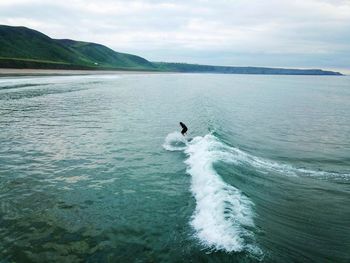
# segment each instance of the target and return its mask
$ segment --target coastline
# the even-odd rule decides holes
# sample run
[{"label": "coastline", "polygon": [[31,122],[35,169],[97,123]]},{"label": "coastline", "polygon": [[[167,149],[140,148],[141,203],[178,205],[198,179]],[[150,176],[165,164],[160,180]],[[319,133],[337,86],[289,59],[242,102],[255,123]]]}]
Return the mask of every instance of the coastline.
[{"label": "coastline", "polygon": [[[55,69],[20,69],[4,68],[0,68],[0,77],[23,76],[54,76],[77,75],[101,75],[120,74],[118,75],[125,74],[164,74],[164,72],[154,71],[139,71],[135,70],[131,71],[115,70],[77,70]],[[168,73],[176,73],[174,72],[165,72]]]},{"label": "coastline", "polygon": [[7,77],[33,76],[63,76],[96,75],[111,75],[115,74],[122,75],[148,74],[180,74],[184,73],[199,74],[204,74],[202,73],[211,74],[233,74],[256,75],[281,75],[304,76],[348,76],[345,74],[336,75],[320,74],[283,74],[261,73],[231,73],[209,72],[194,72],[172,71],[162,71],[140,70],[91,70],[69,69],[35,69],[25,68],[21,69],[15,68],[0,68],[0,78]]}]

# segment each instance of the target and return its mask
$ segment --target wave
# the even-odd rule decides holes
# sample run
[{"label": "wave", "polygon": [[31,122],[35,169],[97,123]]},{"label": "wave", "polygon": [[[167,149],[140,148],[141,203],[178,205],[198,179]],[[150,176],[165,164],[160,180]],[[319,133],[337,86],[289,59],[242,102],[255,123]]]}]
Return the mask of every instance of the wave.
[{"label": "wave", "polygon": [[50,85],[45,83],[46,84],[19,84],[9,85],[1,86],[0,84],[0,90],[16,89],[19,88],[34,87],[39,86]]},{"label": "wave", "polygon": [[[218,156],[217,161],[221,161],[234,164],[239,166],[252,167],[257,171],[264,174],[269,174],[274,173],[286,176],[308,176],[320,179],[341,179],[350,180],[350,173],[343,173],[319,170],[313,170],[301,167],[295,167],[289,164],[281,163],[275,161],[252,155],[237,148],[229,146],[218,141],[218,140],[213,134],[209,134],[203,137],[209,139],[210,138],[219,142],[220,146],[217,146],[221,149],[217,153]],[[174,132],[168,135],[163,146],[166,149],[171,151],[184,150],[190,145],[187,139],[179,133]]]},{"label": "wave", "polygon": [[196,201],[196,208],[191,220],[191,224],[196,232],[196,236],[202,244],[209,248],[216,250],[224,250],[228,252],[235,252],[248,251],[255,255],[262,255],[261,251],[255,243],[253,234],[254,224],[253,202],[238,189],[224,182],[214,168],[215,162],[222,162],[244,167],[250,167],[256,171],[263,174],[275,174],[289,176],[310,176],[318,178],[345,178],[350,179],[350,174],[344,174],[322,171],[318,171],[302,168],[298,168],[288,164],[281,163],[252,155],[237,148],[225,144],[212,134],[208,134],[203,137],[199,136],[191,140],[183,136],[178,132],[174,132],[167,135],[163,147],[169,151],[183,151],[188,157],[185,161],[187,168],[187,173],[191,175],[192,180],[191,185],[191,191]]},{"label": "wave", "polygon": [[191,220],[191,224],[195,231],[197,237],[202,245],[214,250],[223,250],[229,252],[238,252],[247,251],[255,255],[263,254],[254,241],[254,235],[252,231],[254,227],[254,223],[253,219],[254,215],[252,208],[254,204],[238,189],[224,182],[214,169],[213,164],[227,154],[225,150],[226,146],[219,141],[212,135],[207,135],[203,137],[196,137],[189,141],[177,131],[168,135],[163,146],[166,150],[173,151],[183,151],[189,156],[185,162],[188,166],[187,172],[192,176],[191,191],[196,201],[196,208]]},{"label": "wave", "polygon": [[278,174],[288,176],[309,176],[314,177],[320,179],[350,179],[350,173],[341,173],[333,172],[318,170],[312,170],[304,168],[300,168],[287,164],[281,163],[252,155],[241,150],[240,149],[228,146],[225,146],[226,151],[229,153],[224,156],[225,157],[224,161],[233,163],[237,165],[248,166],[252,167],[258,171],[265,174],[277,173]]},{"label": "wave", "polygon": [[116,79],[120,79],[121,77],[120,75],[110,74],[103,74],[99,75],[73,75],[65,76],[67,75],[57,76],[47,76],[25,77],[18,77],[6,78],[0,79],[0,90],[4,90],[22,88],[40,86],[46,85],[63,84],[74,83],[78,84],[82,84],[86,83],[89,84],[94,83],[98,83],[104,81],[111,81]]}]

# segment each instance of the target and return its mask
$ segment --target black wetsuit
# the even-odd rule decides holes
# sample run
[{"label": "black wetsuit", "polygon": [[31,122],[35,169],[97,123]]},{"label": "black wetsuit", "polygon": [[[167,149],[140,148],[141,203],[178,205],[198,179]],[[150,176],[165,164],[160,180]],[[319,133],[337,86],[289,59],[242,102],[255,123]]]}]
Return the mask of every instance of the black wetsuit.
[{"label": "black wetsuit", "polygon": [[182,128],[181,134],[184,135],[186,134],[184,133],[186,133],[188,129],[184,123],[180,122],[180,125]]}]

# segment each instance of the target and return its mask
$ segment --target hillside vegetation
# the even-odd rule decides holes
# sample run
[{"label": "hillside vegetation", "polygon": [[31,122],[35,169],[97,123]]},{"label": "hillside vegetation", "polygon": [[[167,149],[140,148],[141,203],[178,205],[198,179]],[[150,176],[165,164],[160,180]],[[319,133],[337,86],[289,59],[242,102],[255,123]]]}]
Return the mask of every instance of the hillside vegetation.
[{"label": "hillside vegetation", "polygon": [[65,39],[61,40],[57,39],[53,39],[37,31],[24,27],[0,26],[0,67],[31,68],[53,68],[76,69],[118,69],[157,70],[155,65],[143,58],[138,56],[116,52],[105,46],[98,44]]}]

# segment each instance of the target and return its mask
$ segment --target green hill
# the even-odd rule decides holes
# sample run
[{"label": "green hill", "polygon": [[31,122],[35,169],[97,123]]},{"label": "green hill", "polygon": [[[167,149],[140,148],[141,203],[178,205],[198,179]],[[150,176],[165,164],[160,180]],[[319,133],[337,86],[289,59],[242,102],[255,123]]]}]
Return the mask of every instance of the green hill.
[{"label": "green hill", "polygon": [[106,68],[111,67],[126,67],[139,68],[137,67],[146,68],[154,68],[154,65],[145,59],[134,55],[116,52],[109,48],[100,44],[96,44],[94,43],[77,41],[66,39],[61,40],[55,40],[63,45],[74,50],[78,54],[82,57],[88,58],[90,62],[91,60],[96,66],[96,64]]},{"label": "green hill", "polygon": [[35,30],[24,27],[17,27],[0,25],[0,68],[29,68],[52,69],[79,69],[102,70],[144,70],[153,71],[176,72],[209,73],[248,74],[277,74],[300,75],[342,75],[336,72],[313,69],[308,70],[300,69],[266,68],[258,67],[233,67],[202,65],[179,63],[151,62],[141,57],[129,54],[116,52],[109,48],[100,44],[78,41],[67,39],[53,39]]},{"label": "green hill", "polygon": [[150,62],[140,57],[133,55],[116,52],[109,48],[99,44],[69,40],[61,40],[53,39],[37,31],[24,27],[16,27],[0,25],[0,67],[21,68],[52,68],[75,69],[113,69],[136,70],[157,70],[155,66]]}]

